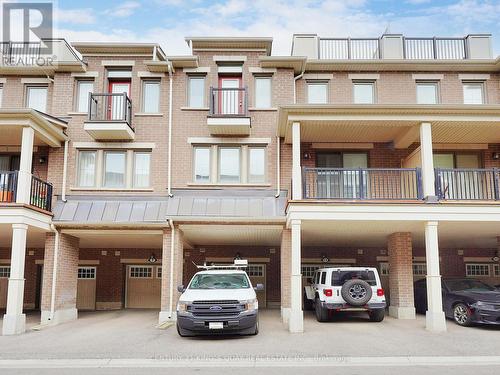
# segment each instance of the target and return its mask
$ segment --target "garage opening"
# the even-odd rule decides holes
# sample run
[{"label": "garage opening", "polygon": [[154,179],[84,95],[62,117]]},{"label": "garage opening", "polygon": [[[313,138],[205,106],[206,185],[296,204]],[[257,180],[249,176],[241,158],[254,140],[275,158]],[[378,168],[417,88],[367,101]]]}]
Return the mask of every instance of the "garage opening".
[{"label": "garage opening", "polygon": [[128,265],[126,269],[126,293],[125,308],[144,308],[159,309],[161,306],[161,284],[162,270],[161,266],[143,265]]}]

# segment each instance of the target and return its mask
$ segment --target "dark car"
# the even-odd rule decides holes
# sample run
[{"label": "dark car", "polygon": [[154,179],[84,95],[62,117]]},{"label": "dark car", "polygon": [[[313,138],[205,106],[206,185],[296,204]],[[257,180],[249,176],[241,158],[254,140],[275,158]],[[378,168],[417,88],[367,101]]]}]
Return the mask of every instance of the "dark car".
[{"label": "dark car", "polygon": [[[464,326],[469,326],[475,323],[490,324],[495,324],[500,325],[500,290],[479,280],[467,278],[442,278],[443,309],[446,317],[452,319],[458,324]],[[423,314],[427,309],[427,299],[426,280],[422,279],[414,283],[414,294],[416,311]]]}]

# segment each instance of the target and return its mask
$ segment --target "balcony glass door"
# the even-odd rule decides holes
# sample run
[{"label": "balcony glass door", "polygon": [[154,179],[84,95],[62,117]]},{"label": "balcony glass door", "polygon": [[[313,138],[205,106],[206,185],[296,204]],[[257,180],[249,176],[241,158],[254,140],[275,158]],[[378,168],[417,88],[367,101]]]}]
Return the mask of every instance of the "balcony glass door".
[{"label": "balcony glass door", "polygon": [[454,200],[461,199],[486,199],[493,194],[493,181],[490,175],[482,171],[477,170],[480,166],[479,154],[468,154],[441,153],[433,155],[434,163],[434,168],[443,169],[438,176],[441,189],[442,198]]},{"label": "balcony glass door", "polygon": [[221,89],[219,95],[219,113],[223,115],[237,115],[242,113],[242,107],[241,86],[241,77],[220,77],[219,80],[220,87]]},{"label": "balcony glass door", "polygon": [[[361,173],[365,173],[364,171],[360,172],[359,168],[367,168],[367,157],[366,153],[333,153],[321,153],[317,154],[317,168],[325,168],[318,170],[317,179],[317,196],[334,199],[358,198],[360,194]],[[363,184],[366,185],[366,179],[365,177]]]},{"label": "balcony glass door", "polygon": [[[123,96],[115,95],[110,95],[108,102],[108,119],[114,121],[121,121],[126,119],[126,98],[122,95]],[[128,96],[130,96],[130,82],[119,81],[111,81],[109,84],[109,93],[114,94],[122,94],[124,93]]]}]

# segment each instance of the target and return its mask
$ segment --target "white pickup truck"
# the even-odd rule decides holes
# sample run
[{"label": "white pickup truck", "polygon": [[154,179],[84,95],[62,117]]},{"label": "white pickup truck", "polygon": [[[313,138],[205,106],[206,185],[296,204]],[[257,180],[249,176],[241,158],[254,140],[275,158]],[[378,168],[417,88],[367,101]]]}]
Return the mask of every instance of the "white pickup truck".
[{"label": "white pickup truck", "polygon": [[230,334],[257,335],[259,330],[258,309],[258,303],[255,291],[264,289],[263,284],[257,284],[254,289],[247,274],[243,269],[247,266],[247,260],[235,260],[235,265],[205,266],[197,266],[205,270],[196,273],[186,288],[182,285],[178,286],[178,291],[182,293],[177,304],[177,331],[181,337],[211,334]]},{"label": "white pickup truck", "polygon": [[364,311],[368,312],[370,320],[379,322],[384,319],[386,304],[385,296],[381,284],[380,278],[376,268],[362,267],[332,267],[317,269],[310,281],[310,285],[304,286],[304,309],[310,309],[314,308],[317,320],[321,322],[327,321],[334,312],[345,312]]}]

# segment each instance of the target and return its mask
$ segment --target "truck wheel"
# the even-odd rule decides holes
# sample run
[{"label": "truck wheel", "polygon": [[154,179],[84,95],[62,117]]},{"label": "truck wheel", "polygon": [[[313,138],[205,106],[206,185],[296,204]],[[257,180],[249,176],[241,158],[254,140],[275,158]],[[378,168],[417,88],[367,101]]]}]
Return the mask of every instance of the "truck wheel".
[{"label": "truck wheel", "polygon": [[303,306],[304,310],[309,311],[313,310],[313,301],[309,299],[308,299],[306,294],[304,294],[303,299]]},{"label": "truck wheel", "polygon": [[259,321],[257,320],[254,327],[254,333],[253,331],[252,335],[258,335],[259,331]]},{"label": "truck wheel", "polygon": [[328,309],[322,307],[321,304],[321,302],[318,297],[315,301],[315,310],[316,318],[318,322],[326,322],[328,319]]},{"label": "truck wheel", "polygon": [[385,309],[378,309],[374,310],[371,310],[369,313],[369,317],[371,321],[375,322],[379,322],[383,321],[385,314]]},{"label": "truck wheel", "polygon": [[352,279],[345,282],[341,290],[341,294],[344,300],[349,304],[353,306],[362,306],[369,302],[372,296],[372,289],[370,285],[366,281],[358,279]]}]

